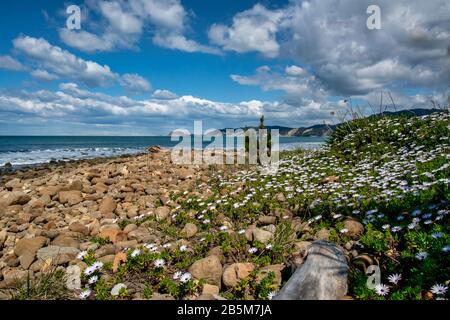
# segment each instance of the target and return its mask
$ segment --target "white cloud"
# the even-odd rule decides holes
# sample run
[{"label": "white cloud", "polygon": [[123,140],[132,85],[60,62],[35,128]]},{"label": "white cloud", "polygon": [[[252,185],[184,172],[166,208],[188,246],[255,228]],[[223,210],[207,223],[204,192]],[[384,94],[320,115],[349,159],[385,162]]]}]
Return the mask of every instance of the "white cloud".
[{"label": "white cloud", "polygon": [[305,70],[303,68],[293,65],[289,66],[288,65],[285,69],[285,73],[290,76],[294,76],[294,77],[303,75],[305,74]]},{"label": "white cloud", "polygon": [[150,33],[154,44],[162,47],[189,52],[199,52],[217,54],[221,52],[216,48],[201,44],[194,40],[187,38],[185,34],[188,23],[188,14],[179,0],[132,0],[128,1],[116,0],[106,2],[101,0],[86,1],[86,10],[90,10],[98,16],[96,21],[91,13],[88,22],[92,22],[95,26],[92,30],[72,31],[63,28],[59,30],[60,39],[66,44],[86,52],[109,51],[125,48],[136,48],[139,41],[146,32]]},{"label": "white cloud", "polygon": [[50,81],[58,79],[58,76],[55,75],[50,73],[45,70],[38,69],[31,72],[31,76],[36,79],[44,81]]},{"label": "white cloud", "polygon": [[[448,53],[450,40],[450,21],[447,16],[450,11],[450,2],[441,0],[423,1],[400,0],[396,1],[382,0],[376,1],[381,9],[382,30],[369,30],[366,26],[368,2],[358,0],[345,0],[337,2],[333,0],[313,0],[309,1],[293,0],[283,7],[273,10],[258,5],[235,15],[230,25],[216,24],[212,25],[209,34],[211,41],[222,46],[224,50],[230,50],[238,52],[258,52],[268,57],[277,57],[297,62],[311,70],[319,85],[331,95],[362,95],[383,89],[394,89],[400,87],[424,87],[432,89],[446,90],[450,81],[450,61]],[[298,71],[288,67],[285,71],[288,76],[295,76]],[[255,79],[241,79],[240,82],[255,82]],[[286,83],[293,82],[289,78]]]},{"label": "white cloud", "polygon": [[34,78],[42,80],[49,81],[61,78],[65,81],[74,81],[91,87],[108,86],[118,83],[130,94],[136,94],[148,92],[152,89],[149,81],[137,74],[125,74],[121,75],[113,72],[108,65],[101,65],[93,61],[85,60],[76,56],[68,51],[61,49],[60,47],[51,45],[47,40],[40,38],[39,39],[27,36],[20,36],[13,41],[14,48],[20,53],[24,54],[29,61],[29,64],[37,68],[30,73]]},{"label": "white cloud", "polygon": [[149,92],[151,89],[151,84],[144,78],[136,74],[124,74],[121,78],[120,82],[127,92],[131,94],[137,94]]},{"label": "white cloud", "polygon": [[10,56],[6,55],[4,56],[0,56],[0,69],[4,69],[14,71],[23,71],[27,69],[22,65],[22,63],[15,59]]},{"label": "white cloud", "polygon": [[112,34],[105,34],[101,36],[98,36],[92,33],[83,30],[79,31],[75,31],[64,28],[59,30],[59,34],[61,39],[65,44],[69,46],[85,52],[91,53],[99,51],[111,51],[115,47],[115,43],[119,42],[116,35]]},{"label": "white cloud", "polygon": [[[271,102],[255,100],[227,103],[190,96],[183,96],[166,99],[157,98],[149,99],[134,99],[124,96],[115,96],[83,89],[74,83],[62,83],[57,91],[41,90],[32,92],[24,91],[13,93],[0,93],[0,119],[7,117],[10,124],[22,125],[26,119],[32,119],[33,125],[50,121],[59,121],[59,123],[76,123],[93,130],[98,127],[111,126],[118,129],[123,128],[151,134],[162,134],[178,128],[192,128],[193,120],[204,120],[204,128],[213,128],[236,127],[248,125],[256,125],[259,117],[264,113],[268,125],[282,125],[295,127],[312,125],[321,123],[325,120],[329,123],[336,123],[339,119],[331,117],[331,111],[338,111],[346,106],[342,102],[330,103],[308,98],[300,99],[296,105],[283,102]],[[394,99],[399,110],[405,106],[424,107],[431,107],[430,100],[434,99],[439,102],[445,101],[445,95],[415,95],[410,97],[399,94],[394,94]],[[379,96],[373,94],[358,98],[366,100],[376,107]],[[370,114],[370,110],[366,105],[363,110],[366,114]],[[60,134],[64,134],[64,129],[60,129]]]},{"label": "white cloud", "polygon": [[176,94],[168,90],[160,89],[158,89],[153,92],[152,97],[156,98],[157,99],[174,99],[178,97]]},{"label": "white cloud", "polygon": [[110,84],[117,78],[107,65],[102,66],[92,61],[84,60],[59,47],[51,45],[47,40],[40,38],[39,39],[27,36],[20,36],[13,41],[14,48],[25,55],[36,63],[40,69],[45,70],[67,80],[75,80],[90,86],[105,86]]},{"label": "white cloud", "polygon": [[124,11],[120,2],[107,2],[101,1],[99,4],[100,11],[103,16],[107,19],[109,24],[116,30],[125,34],[133,34],[140,33],[143,27],[143,23],[138,17],[131,13]]},{"label": "white cloud", "polygon": [[255,51],[262,53],[265,57],[273,58],[278,56],[280,47],[277,41],[276,36],[283,14],[281,11],[272,11],[257,3],[253,8],[242,12],[236,15],[233,19],[232,25],[228,27],[222,24],[215,24],[210,27],[208,34],[210,39],[213,43],[221,46],[224,50],[237,52],[241,53]]}]

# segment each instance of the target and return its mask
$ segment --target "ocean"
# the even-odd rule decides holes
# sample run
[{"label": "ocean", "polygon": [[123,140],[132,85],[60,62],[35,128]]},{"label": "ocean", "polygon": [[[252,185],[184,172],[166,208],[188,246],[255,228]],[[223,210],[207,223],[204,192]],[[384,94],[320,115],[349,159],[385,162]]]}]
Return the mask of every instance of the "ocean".
[{"label": "ocean", "polygon": [[[171,140],[170,136],[136,136],[132,137],[106,136],[0,136],[0,166],[10,163],[15,166],[47,163],[53,160],[76,160],[103,157],[119,156],[125,154],[134,154],[142,152],[150,146],[157,145],[167,148],[173,147],[180,142]],[[322,137],[280,137],[280,149],[285,150],[299,148],[316,148],[325,142],[326,138]],[[204,142],[203,147],[207,146],[210,142]]]}]

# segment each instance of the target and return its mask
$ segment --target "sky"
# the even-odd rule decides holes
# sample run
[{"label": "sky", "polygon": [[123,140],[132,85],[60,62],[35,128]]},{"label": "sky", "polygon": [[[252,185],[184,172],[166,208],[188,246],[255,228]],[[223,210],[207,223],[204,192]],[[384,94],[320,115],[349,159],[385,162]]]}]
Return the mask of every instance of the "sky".
[{"label": "sky", "polygon": [[[202,120],[204,129],[256,125],[260,116],[265,115],[266,124],[296,127],[325,123],[338,123],[351,108],[367,115],[378,111],[381,103],[390,110],[450,106],[450,2],[446,0],[385,0],[381,1],[349,0],[297,0],[275,1],[231,0],[141,0],[17,1],[4,0],[0,17],[0,135],[161,135],[180,128],[192,129],[194,120]],[[66,11],[73,4],[80,9],[80,28],[69,28],[73,11]],[[369,5],[376,5],[379,11],[368,10]]]}]

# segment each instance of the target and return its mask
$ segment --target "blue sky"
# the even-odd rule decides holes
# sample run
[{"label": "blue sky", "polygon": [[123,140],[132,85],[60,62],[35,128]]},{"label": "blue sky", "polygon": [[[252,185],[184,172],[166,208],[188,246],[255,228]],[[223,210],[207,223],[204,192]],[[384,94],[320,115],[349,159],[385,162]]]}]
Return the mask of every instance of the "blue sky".
[{"label": "blue sky", "polygon": [[[366,113],[370,113],[369,103],[377,106],[383,93],[388,102],[388,91],[400,108],[431,107],[430,99],[445,105],[449,103],[450,64],[448,50],[450,43],[450,4],[446,1],[374,1],[344,0],[337,4],[332,0],[312,1],[189,0],[112,0],[52,1],[4,1],[0,21],[0,134],[54,134],[133,135],[164,134],[176,128],[192,126],[193,120],[203,120],[206,127],[223,127],[255,124],[262,113],[269,123],[295,127],[339,121],[330,115],[334,110],[344,114],[349,108],[344,101],[350,97]],[[81,30],[68,30],[66,26],[66,7],[74,4],[81,8]],[[381,30],[369,30],[366,25],[368,4],[379,5]]]}]

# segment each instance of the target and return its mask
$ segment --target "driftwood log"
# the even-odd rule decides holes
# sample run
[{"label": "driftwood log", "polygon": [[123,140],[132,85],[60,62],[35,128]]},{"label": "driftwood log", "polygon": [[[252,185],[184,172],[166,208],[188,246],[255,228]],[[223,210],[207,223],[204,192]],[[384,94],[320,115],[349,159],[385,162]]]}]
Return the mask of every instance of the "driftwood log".
[{"label": "driftwood log", "polygon": [[286,284],[272,300],[333,300],[340,299],[347,294],[347,282],[348,268],[347,261],[341,249],[329,242],[321,240],[313,242],[308,251],[306,262],[302,265],[298,267]]}]

